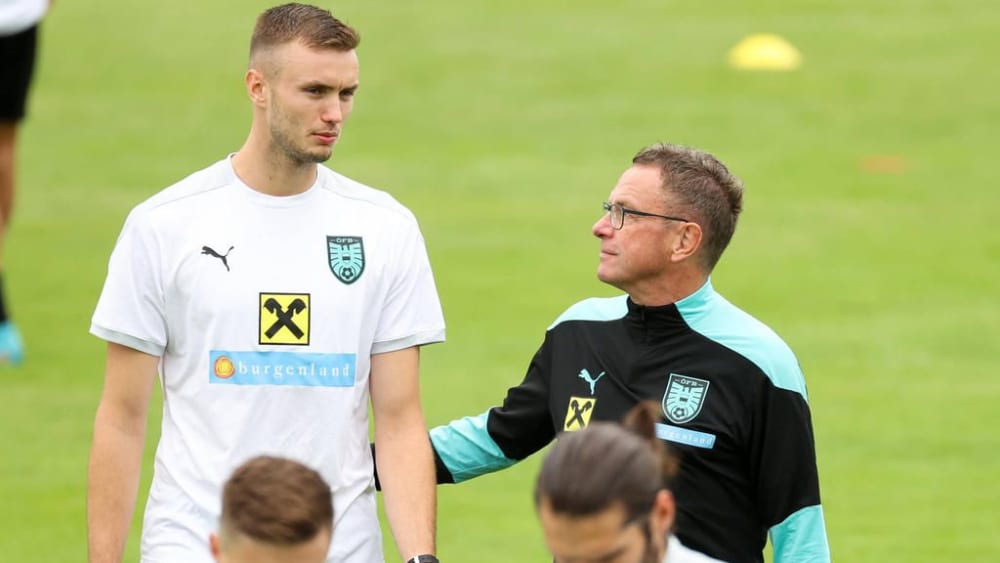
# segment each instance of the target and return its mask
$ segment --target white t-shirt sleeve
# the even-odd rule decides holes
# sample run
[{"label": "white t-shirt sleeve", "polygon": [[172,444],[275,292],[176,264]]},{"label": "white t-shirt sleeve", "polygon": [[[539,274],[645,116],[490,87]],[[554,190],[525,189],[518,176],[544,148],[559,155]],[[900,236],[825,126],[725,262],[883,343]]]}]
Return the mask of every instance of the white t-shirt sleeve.
[{"label": "white t-shirt sleeve", "polygon": [[0,36],[10,36],[28,29],[42,20],[47,10],[49,1],[45,0],[2,0],[0,4]]},{"label": "white t-shirt sleeve", "polygon": [[129,347],[156,356],[163,356],[167,341],[160,249],[148,217],[137,209],[129,215],[110,258],[107,277],[93,317],[90,332],[102,339]]},{"label": "white t-shirt sleeve", "polygon": [[442,311],[423,237],[415,221],[396,234],[397,239],[396,250],[388,269],[390,277],[388,290],[382,308],[372,347],[372,353],[383,353],[445,340],[445,325]]}]

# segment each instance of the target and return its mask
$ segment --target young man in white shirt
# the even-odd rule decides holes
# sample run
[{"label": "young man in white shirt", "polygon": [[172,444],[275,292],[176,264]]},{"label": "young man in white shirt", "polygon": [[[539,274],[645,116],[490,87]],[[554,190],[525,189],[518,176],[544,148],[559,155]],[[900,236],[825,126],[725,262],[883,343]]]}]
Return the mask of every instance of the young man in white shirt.
[{"label": "young man in white shirt", "polygon": [[290,3],[267,10],[256,21],[245,84],[254,114],[248,138],[238,152],[158,193],[131,211],[111,257],[107,279],[90,330],[108,343],[105,385],[96,418],[88,481],[88,537],[91,563],[120,562],[135,503],[149,399],[158,373],[164,391],[163,422],[143,528],[141,552],[144,563],[210,561],[207,540],[218,519],[220,490],[227,476],[245,460],[263,453],[287,457],[316,468],[332,488],[338,535],[330,547],[329,560],[366,563],[383,560],[367,434],[370,399],[380,448],[378,461],[387,515],[399,550],[404,556],[433,555],[436,505],[433,462],[419,398],[419,346],[444,340],[443,316],[420,230],[412,213],[386,193],[364,186],[323,166],[341,136],[359,86],[358,33],[321,8]]}]

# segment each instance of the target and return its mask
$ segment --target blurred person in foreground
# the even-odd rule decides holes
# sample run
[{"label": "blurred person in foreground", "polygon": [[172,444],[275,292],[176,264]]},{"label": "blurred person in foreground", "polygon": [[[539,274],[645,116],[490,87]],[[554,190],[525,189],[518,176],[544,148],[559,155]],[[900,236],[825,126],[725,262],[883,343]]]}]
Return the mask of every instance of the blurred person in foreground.
[{"label": "blurred person in foreground", "polygon": [[677,463],[655,432],[655,423],[660,417],[658,403],[644,401],[632,409],[622,425],[609,422],[596,422],[577,432],[570,433],[559,439],[544,460],[536,482],[534,498],[547,545],[557,563],[601,562],[609,563],[720,563],[714,559],[685,547],[672,532],[677,512],[670,486],[677,472]]},{"label": "blurred person in foreground", "polygon": [[367,438],[369,400],[377,439],[388,446],[381,470],[386,512],[399,551],[408,557],[434,554],[436,497],[433,460],[419,397],[419,346],[444,340],[444,321],[423,239],[413,214],[385,192],[372,189],[320,165],[331,157],[359,88],[358,33],[325,10],[304,4],[286,4],[264,11],[254,26],[245,84],[253,115],[248,138],[240,150],[151,197],[131,211],[112,254],[105,285],[92,320],[91,332],[108,342],[104,390],[96,416],[88,482],[88,536],[92,563],[120,562],[136,500],[148,405],[158,373],[163,390],[163,421],[142,531],[143,562],[209,561],[208,538],[217,520],[221,486],[232,470],[251,456],[268,454],[291,458],[317,469],[332,488],[338,534],[329,551],[330,561],[368,563],[384,560]]},{"label": "blurred person in foreground", "polygon": [[222,508],[218,533],[211,534],[209,543],[213,557],[220,563],[324,563],[332,539],[333,507],[330,489],[319,473],[293,460],[269,456],[259,456],[247,461],[235,470],[223,487]]},{"label": "blurred person in foreground", "polygon": [[670,144],[655,144],[638,152],[613,189],[591,233],[600,240],[598,279],[626,293],[617,297],[588,299],[571,306],[550,326],[521,383],[510,389],[503,403],[478,416],[459,419],[431,431],[440,482],[459,482],[510,466],[546,446],[561,432],[579,430],[593,421],[619,421],[638,401],[659,401],[665,421],[657,424],[657,435],[681,455],[681,469],[674,487],[678,510],[676,534],[689,547],[725,561],[760,562],[769,533],[776,563],[829,561],[829,553],[819,487],[813,432],[805,382],[795,355],[776,333],[716,293],[710,275],[734,233],[742,206],[743,184],[715,157],[703,151]]},{"label": "blurred person in foreground", "polygon": [[4,281],[3,250],[10,224],[15,196],[15,171],[18,128],[26,114],[28,95],[34,72],[39,29],[39,25],[50,5],[50,0],[0,0],[0,362],[15,365],[22,363],[24,354],[22,338],[10,315]]}]

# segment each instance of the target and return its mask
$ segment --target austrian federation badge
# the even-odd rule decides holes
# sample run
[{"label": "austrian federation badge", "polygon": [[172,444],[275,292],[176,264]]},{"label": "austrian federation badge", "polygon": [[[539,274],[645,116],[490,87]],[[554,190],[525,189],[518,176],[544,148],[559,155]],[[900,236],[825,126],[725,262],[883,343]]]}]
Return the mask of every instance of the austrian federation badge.
[{"label": "austrian federation badge", "polygon": [[326,236],[327,240],[329,264],[331,271],[336,278],[345,284],[352,284],[360,278],[365,268],[365,257],[362,237],[348,236]]},{"label": "austrian federation badge", "polygon": [[670,421],[680,424],[693,420],[701,411],[709,387],[710,381],[677,374],[671,372],[662,401],[663,412]]}]

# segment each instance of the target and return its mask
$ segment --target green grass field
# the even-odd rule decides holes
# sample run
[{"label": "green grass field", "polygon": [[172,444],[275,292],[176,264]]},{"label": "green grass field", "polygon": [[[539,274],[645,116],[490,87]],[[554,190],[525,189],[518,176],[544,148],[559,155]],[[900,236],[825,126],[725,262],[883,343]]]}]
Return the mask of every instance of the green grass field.
[{"label": "green grass field", "polygon": [[[834,559],[851,562],[994,561],[1000,558],[1000,441],[995,424],[1000,423],[1000,233],[995,216],[1000,203],[995,166],[1000,8],[994,0],[852,0],[671,2],[662,0],[607,2],[371,2],[338,1],[333,12],[362,30],[362,85],[354,115],[331,166],[392,193],[420,217],[445,309],[450,339],[423,352],[424,409],[431,425],[486,409],[517,383],[549,323],[569,304],[586,296],[614,294],[595,279],[598,245],[589,230],[611,188],[637,148],[660,139],[706,148],[721,157],[747,184],[746,212],[714,279],[717,289],[776,329],[795,348],[807,377],[816,431],[824,504]],[[138,3],[110,0],[98,3],[58,1],[45,26],[39,71],[21,144],[19,204],[5,254],[5,276],[14,314],[28,343],[28,361],[19,369],[0,369],[0,560],[34,562],[85,560],[85,473],[93,416],[103,380],[103,343],[86,333],[112,246],[128,209],[166,185],[240,147],[250,120],[241,82],[249,31],[266,2]],[[439,491],[439,552],[445,562],[547,561],[530,498],[538,456],[513,469]],[[726,67],[726,50],[753,32],[778,32],[804,52],[804,67],[793,73],[746,73]],[[154,405],[141,496],[148,484],[159,413]],[[137,561],[140,505],[127,553]]]}]

